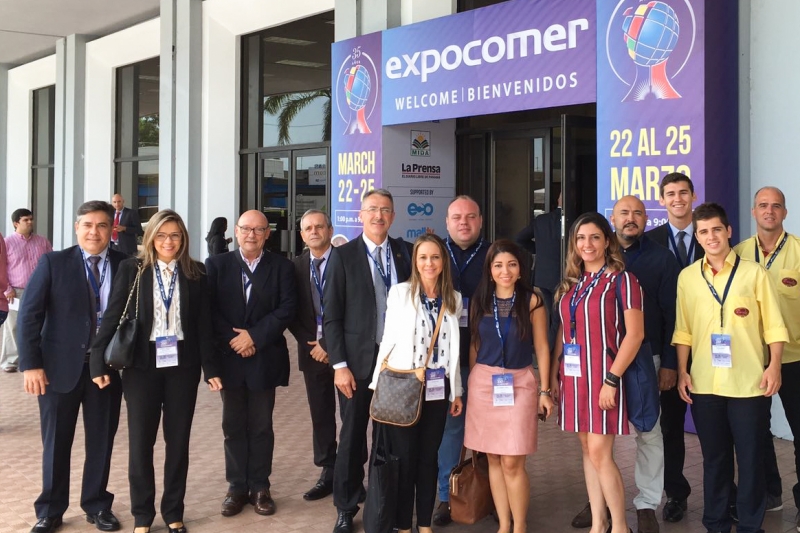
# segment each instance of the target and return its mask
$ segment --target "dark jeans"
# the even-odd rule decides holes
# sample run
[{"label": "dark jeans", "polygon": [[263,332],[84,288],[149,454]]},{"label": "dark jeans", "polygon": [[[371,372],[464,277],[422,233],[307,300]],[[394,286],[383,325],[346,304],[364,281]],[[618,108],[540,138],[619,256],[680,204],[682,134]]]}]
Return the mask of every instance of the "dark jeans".
[{"label": "dark jeans", "polygon": [[270,488],[269,477],[271,473],[274,448],[274,436],[272,415],[275,403],[275,388],[258,391],[252,391],[245,387],[235,388],[224,388],[221,392],[223,403],[222,423],[226,466],[226,478],[229,484],[229,491],[239,493],[253,492]]}]

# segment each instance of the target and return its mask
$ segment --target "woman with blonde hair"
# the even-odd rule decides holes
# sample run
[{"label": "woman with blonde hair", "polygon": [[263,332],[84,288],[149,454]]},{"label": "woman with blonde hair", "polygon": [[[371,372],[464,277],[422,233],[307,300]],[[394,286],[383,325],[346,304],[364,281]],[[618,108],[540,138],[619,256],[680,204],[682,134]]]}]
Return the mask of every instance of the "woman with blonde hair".
[{"label": "woman with blonde hair", "polygon": [[[128,413],[129,445],[129,478],[132,514],[136,533],[147,533],[155,517],[155,489],[153,450],[163,412],[163,435],[166,445],[161,513],[170,533],[187,533],[183,521],[190,434],[201,368],[211,391],[221,391],[220,362],[213,347],[212,330],[204,267],[189,256],[189,236],[181,217],[173,210],[161,210],[148,222],[139,256],[122,262],[114,283],[106,312],[92,347],[90,365],[92,379],[101,389],[110,382],[102,355],[114,334],[139,270],[138,305],[134,296],[130,307],[138,306],[137,331],[134,364],[122,372],[122,385]],[[128,309],[128,316],[135,316],[135,309]]]}]

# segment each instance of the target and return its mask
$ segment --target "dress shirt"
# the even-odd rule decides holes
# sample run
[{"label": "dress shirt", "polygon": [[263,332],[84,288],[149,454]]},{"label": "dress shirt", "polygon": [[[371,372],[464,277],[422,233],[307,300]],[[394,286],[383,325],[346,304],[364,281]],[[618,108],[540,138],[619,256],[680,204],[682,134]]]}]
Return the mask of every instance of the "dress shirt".
[{"label": "dress shirt", "polygon": [[[400,250],[391,250],[388,237],[380,245],[382,248],[381,252],[383,261],[386,261],[386,253],[387,245],[390,249],[391,273],[391,284],[394,285],[397,283],[397,271],[394,259],[394,254],[400,252]],[[362,239],[366,244],[369,255],[374,257],[374,252],[377,245],[369,239],[362,232]],[[375,268],[376,270],[375,262],[371,259],[367,258],[371,274],[374,279]],[[384,263],[383,267],[385,272],[387,267]],[[387,294],[389,289],[387,288]]]},{"label": "dress shirt", "polygon": [[[693,225],[691,224],[685,228],[681,229],[676,227],[670,222],[668,222],[670,232],[675,240],[676,245],[677,243],[677,235],[680,230],[686,232],[683,239],[686,246],[687,253],[689,253],[693,237],[694,231]],[[697,247],[700,244],[696,244],[695,249],[691,250],[691,254],[688,258],[688,263],[691,264],[697,256]],[[668,247],[678,258],[678,251],[674,248],[670,239],[668,239]]]},{"label": "dress shirt", "polygon": [[[161,272],[165,295],[169,297],[170,282],[165,272],[168,267],[172,273],[172,277],[178,277],[177,264],[174,259],[167,264],[157,259],[153,273],[153,300],[154,304],[153,325],[149,340],[155,342],[157,337],[172,335],[176,335],[179,340],[184,340],[180,315],[180,286],[179,279],[176,279],[172,299],[168,314],[162,296],[157,277],[156,268]],[[167,327],[167,315],[169,327]]]},{"label": "dress shirt", "polygon": [[[769,276],[774,283],[777,293],[783,318],[789,333],[789,340],[784,347],[782,359],[782,363],[791,363],[800,361],[800,312],[798,312],[798,303],[800,303],[800,239],[794,235],[783,233],[778,240],[775,247],[780,243],[784,235],[788,237],[782,249],[774,259],[768,270]],[[758,260],[765,268],[775,253],[774,249],[764,258],[763,250],[757,236],[752,237],[738,244],[734,249],[743,259]],[[758,247],[758,257],[756,257],[756,247]]]},{"label": "dress shirt", "polygon": [[[745,259],[741,260],[724,303],[722,329],[720,325],[720,305],[711,293],[706,281],[712,283],[721,299],[737,257],[731,249],[721,271],[714,274],[707,257],[682,270],[679,276],[676,306],[676,326],[672,341],[673,345],[686,345],[692,348],[691,376],[694,394],[713,394],[727,397],[744,398],[762,396],[765,390],[759,388],[765,366],[765,344],[788,341],[788,333],[783,320],[777,293],[764,267]],[[731,338],[732,368],[712,367],[711,334],[728,334]]]},{"label": "dress shirt", "polygon": [[[325,260],[319,265],[320,282],[324,285],[325,272],[332,250],[332,246],[329,246],[327,250],[326,250],[321,257]],[[313,276],[311,274],[309,269],[309,275],[312,285],[312,289],[315,289]],[[316,257],[309,250],[310,259],[310,263],[313,263],[313,261]]]},{"label": "dress shirt", "polygon": [[[251,261],[246,258],[242,251],[239,247],[239,252],[243,260],[248,267],[251,273],[255,271],[263,256],[263,252],[255,259]],[[252,288],[252,283],[249,284],[247,283],[249,279],[246,273],[242,272],[242,285],[244,293],[245,298],[245,302],[248,302],[251,294]]]},{"label": "dress shirt", "polygon": [[8,256],[8,281],[11,287],[24,289],[41,256],[52,251],[52,246],[46,238],[33,233],[28,239],[15,232],[5,238],[5,243]]},{"label": "dress shirt", "polygon": [[[100,254],[96,254],[101,258],[97,265],[102,280],[104,281],[100,285],[100,279],[96,280],[100,286],[101,318],[105,311],[108,303],[108,299],[111,291],[111,285],[112,275],[110,262],[106,264],[106,258],[108,251],[108,246]],[[86,277],[87,283],[89,283],[89,274],[90,264],[87,259],[92,255],[93,255],[82,249],[84,264],[84,270]],[[105,276],[103,275],[104,263],[106,266]]]}]

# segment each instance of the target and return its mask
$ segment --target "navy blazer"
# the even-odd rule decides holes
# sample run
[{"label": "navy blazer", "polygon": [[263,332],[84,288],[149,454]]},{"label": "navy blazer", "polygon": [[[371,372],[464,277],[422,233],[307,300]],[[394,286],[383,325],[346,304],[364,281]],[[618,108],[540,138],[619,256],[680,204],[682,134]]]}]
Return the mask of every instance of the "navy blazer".
[{"label": "navy blazer", "polygon": [[[649,238],[662,246],[666,247],[670,251],[677,262],[679,262],[674,252],[670,249],[669,236],[670,229],[669,224],[663,224],[645,233]],[[692,242],[694,243],[693,254],[693,259],[689,262],[693,262],[704,257],[704,251],[701,245],[697,241],[692,229]]]},{"label": "navy blazer", "polygon": [[[255,271],[249,300],[245,303],[240,262],[240,250],[209,257],[206,261],[207,277],[210,289],[210,298],[215,345],[223,359],[223,383],[226,388],[243,387],[256,391],[288,385],[289,371],[289,356],[284,332],[294,319],[298,300],[293,266],[290,260],[271,252],[265,251]],[[255,343],[256,353],[253,357],[240,357],[228,344],[238,334],[233,331],[233,327],[247,330]]]},{"label": "navy blazer", "polygon": [[[27,285],[18,316],[17,342],[19,351],[19,367],[21,371],[43,368],[53,391],[60,393],[70,392],[77,384],[82,372],[91,337],[94,322],[95,302],[88,288],[85,266],[79,246],[73,246],[62,251],[48,253],[41,257]],[[108,253],[110,271],[106,282],[113,281],[121,262],[127,256],[109,248]]]}]

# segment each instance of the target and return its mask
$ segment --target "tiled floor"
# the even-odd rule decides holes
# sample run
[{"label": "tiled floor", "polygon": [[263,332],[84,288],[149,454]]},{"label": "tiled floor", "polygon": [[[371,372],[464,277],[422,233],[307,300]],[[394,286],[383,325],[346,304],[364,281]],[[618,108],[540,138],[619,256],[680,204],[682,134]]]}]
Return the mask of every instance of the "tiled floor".
[{"label": "tiled floor", "polygon": [[[305,502],[301,495],[314,484],[320,472],[313,466],[309,416],[302,377],[294,363],[290,387],[278,390],[275,415],[276,446],[272,479],[272,493],[279,511],[272,517],[257,516],[250,507],[236,517],[224,518],[218,513],[226,488],[220,420],[222,403],[217,395],[201,387],[194,424],[185,518],[190,533],[208,533],[221,531],[256,532],[316,531],[329,533],[336,518],[331,498],[315,502]],[[0,373],[0,533],[27,532],[35,521],[32,503],[40,491],[41,473],[40,465],[41,443],[36,399],[23,393],[21,375]],[[529,532],[571,532],[570,521],[586,500],[578,441],[574,435],[561,432],[551,421],[540,430],[539,451],[527,460],[532,489],[528,525]],[[688,517],[680,524],[661,524],[663,533],[702,533],[702,460],[696,436],[687,435],[686,475],[693,485]],[[113,510],[122,521],[123,530],[132,530],[127,483],[127,425],[123,401],[122,419],[116,441],[109,489],[117,495]],[[793,464],[793,448],[790,442],[775,440],[784,486],[784,510],[768,514],[763,528],[770,533],[795,531],[794,520],[796,510],[791,497],[792,480],[796,479]],[[70,507],[60,532],[95,531],[85,520],[78,503],[83,456],[82,431],[79,427],[74,448]],[[622,470],[627,490],[629,524],[635,529],[633,469],[635,446],[633,436],[617,439],[616,456]],[[497,524],[489,517],[474,526],[447,526],[448,533],[493,533]],[[158,463],[163,461],[163,444],[157,447],[157,476],[161,473]],[[154,531],[167,531],[163,524],[155,522]],[[361,531],[360,513],[356,518],[356,527]]]}]

